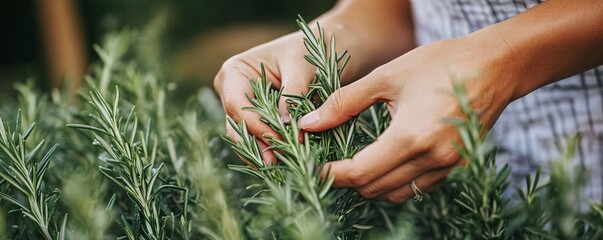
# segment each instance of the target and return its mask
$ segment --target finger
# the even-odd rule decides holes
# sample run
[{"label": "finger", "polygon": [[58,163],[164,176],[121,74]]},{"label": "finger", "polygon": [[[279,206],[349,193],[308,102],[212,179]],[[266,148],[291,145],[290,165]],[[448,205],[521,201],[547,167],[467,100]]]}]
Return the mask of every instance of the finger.
[{"label": "finger", "polygon": [[377,102],[381,101],[390,100],[387,96],[391,90],[386,87],[382,82],[370,75],[349,85],[336,90],[324,103],[321,107],[301,118],[298,122],[298,127],[303,130],[312,132],[321,131],[335,127],[343,123],[352,117],[357,115]]},{"label": "finger", "polygon": [[[277,164],[277,159],[273,152],[269,149],[269,146],[261,141],[257,140],[254,140],[258,142],[257,143],[260,149],[262,155],[261,157],[264,163],[268,166]],[[242,137],[235,131],[231,125],[227,123],[226,126],[226,132],[229,138],[235,143],[237,143],[242,140]],[[243,161],[248,165],[252,167],[256,166],[255,165],[251,163],[252,159],[246,159],[237,154],[239,158]]]},{"label": "finger", "polygon": [[420,176],[429,172],[436,171],[443,169],[451,169],[454,167],[463,167],[466,165],[464,159],[457,157],[453,164],[447,164],[443,166],[441,164],[444,160],[433,160],[432,158],[433,154],[425,154],[402,165],[380,177],[366,185],[357,188],[359,193],[366,198],[373,198],[402,187]]},{"label": "finger", "polygon": [[[366,198],[372,198],[401,187],[411,181],[428,172],[440,169],[446,169],[452,166],[463,167],[467,164],[465,162],[452,147],[452,153],[443,154],[439,154],[436,152],[446,152],[448,151],[437,150],[433,150],[407,162],[379,177],[366,185],[362,186],[356,189]],[[449,149],[445,147],[441,147],[438,149]],[[433,159],[435,158],[443,158],[441,159]],[[453,160],[448,159],[453,157]]]},{"label": "finger", "polygon": [[290,65],[295,67],[282,71],[282,81],[281,85],[283,89],[283,96],[279,100],[279,111],[282,118],[284,122],[290,122],[290,116],[286,106],[290,105],[287,102],[288,97],[284,95],[294,95],[301,96],[308,92],[308,87],[313,80],[314,74],[313,67],[308,64],[300,64],[296,62],[289,64],[285,64],[285,66]]},{"label": "finger", "polygon": [[327,175],[335,177],[333,186],[338,187],[360,187],[365,185],[392,170],[402,165],[406,161],[416,158],[425,152],[424,146],[415,143],[413,138],[407,137],[401,137],[399,133],[397,125],[395,124],[386,129],[382,135],[377,138],[377,140],[360,151],[351,158],[339,161],[328,162],[323,169],[323,178]]},{"label": "finger", "polygon": [[234,119],[238,123],[245,120],[249,132],[265,143],[269,144],[267,137],[272,137],[279,138],[279,135],[269,126],[261,120],[259,114],[251,111],[243,109],[254,105],[249,101],[248,96],[253,98],[253,91],[247,80],[245,80],[245,84],[241,84],[241,79],[245,76],[237,72],[234,73],[225,73],[221,75],[224,85],[229,86],[228,88],[223,88],[221,97],[226,113]]},{"label": "finger", "polygon": [[[431,191],[435,190],[437,187],[441,186],[442,182],[448,174],[452,168],[447,168],[440,170],[436,171],[427,173],[415,179],[415,183],[418,189],[424,194]],[[376,199],[382,200],[386,200],[395,203],[402,203],[414,197],[415,195],[409,181],[406,184],[399,188],[377,197]]]},{"label": "finger", "polygon": [[424,155],[399,166],[367,184],[357,188],[359,193],[366,198],[373,198],[384,194],[401,187],[407,184],[411,181],[428,172],[440,168],[432,164],[430,166],[429,162],[434,162]]}]

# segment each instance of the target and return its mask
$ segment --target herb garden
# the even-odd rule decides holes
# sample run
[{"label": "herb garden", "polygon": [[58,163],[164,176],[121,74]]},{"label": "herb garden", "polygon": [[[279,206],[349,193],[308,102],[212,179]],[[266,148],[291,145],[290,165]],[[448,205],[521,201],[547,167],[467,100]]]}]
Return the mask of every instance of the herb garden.
[{"label": "herb garden", "polygon": [[[279,164],[267,166],[254,136],[248,133],[245,123],[227,119],[212,91],[204,88],[185,102],[174,100],[174,85],[165,74],[151,67],[137,50],[138,34],[126,31],[109,34],[103,44],[94,48],[101,60],[91,66],[84,88],[74,92],[66,88],[44,93],[28,84],[17,84],[18,100],[2,105],[0,131],[0,238],[5,239],[363,239],[603,239],[603,203],[591,204],[589,209],[580,209],[580,188],[586,180],[584,169],[573,169],[569,163],[579,138],[568,140],[564,155],[551,160],[551,176],[542,176],[539,170],[526,177],[525,186],[514,190],[507,179],[512,167],[496,165],[495,157],[496,147],[483,136],[478,109],[473,109],[461,83],[456,83],[454,94],[464,115],[462,119],[445,120],[457,127],[462,143],[453,143],[468,165],[453,171],[442,189],[424,194],[425,200],[396,204],[365,199],[353,189],[338,189],[330,187],[334,176],[321,177],[322,166],[326,161],[348,158],[373,141],[386,129],[390,118],[385,104],[378,104],[340,126],[320,133],[299,132],[295,121],[315,109],[340,87],[340,77],[348,61],[352,61],[347,52],[337,53],[335,36],[325,36],[319,25],[314,33],[302,18],[297,21],[305,37],[302,43],[308,50],[305,59],[317,69],[314,82],[305,96],[288,96],[291,122],[283,122],[278,111],[278,99],[283,97],[280,89],[273,89],[264,74],[250,81],[254,94],[251,110],[283,137],[269,139]],[[225,120],[242,137],[238,143],[221,137]],[[248,165],[238,160],[237,156],[245,160]]]}]

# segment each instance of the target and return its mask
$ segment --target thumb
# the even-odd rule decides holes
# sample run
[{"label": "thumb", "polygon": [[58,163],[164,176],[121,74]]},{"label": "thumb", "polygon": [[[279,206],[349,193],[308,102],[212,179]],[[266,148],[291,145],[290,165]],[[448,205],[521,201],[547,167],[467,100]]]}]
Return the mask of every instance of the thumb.
[{"label": "thumb", "polygon": [[341,124],[365,110],[377,102],[387,100],[383,98],[385,89],[379,81],[368,80],[368,76],[349,85],[336,90],[320,107],[301,118],[297,123],[299,128],[306,131],[315,132],[333,128]]}]

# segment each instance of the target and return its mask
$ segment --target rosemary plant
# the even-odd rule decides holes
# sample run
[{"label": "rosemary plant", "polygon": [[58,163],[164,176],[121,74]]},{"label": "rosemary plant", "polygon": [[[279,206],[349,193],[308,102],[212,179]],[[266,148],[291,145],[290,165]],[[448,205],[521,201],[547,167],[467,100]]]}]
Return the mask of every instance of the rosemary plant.
[{"label": "rosemary plant", "polygon": [[[191,227],[198,229],[198,232],[203,233],[207,238],[216,240],[223,239],[230,239],[234,240],[243,239],[241,226],[236,217],[237,215],[231,207],[228,195],[227,186],[223,180],[227,178],[222,169],[219,168],[213,158],[219,154],[212,154],[212,147],[219,146],[217,139],[210,140],[208,136],[209,132],[205,131],[203,123],[198,120],[198,113],[191,111],[184,114],[178,119],[179,127],[182,133],[184,141],[182,145],[187,150],[186,155],[178,157],[175,151],[170,151],[171,158],[175,161],[182,161],[181,166],[187,165],[185,173],[191,183],[191,191],[195,194],[193,203],[197,206],[197,211],[191,213],[193,219]],[[176,149],[175,145],[169,149]],[[206,125],[211,123],[205,122]]]},{"label": "rosemary plant", "polygon": [[[123,217],[121,222],[126,230],[127,235],[130,240],[140,238],[136,233],[141,229],[145,239],[162,239],[168,236],[167,226],[176,224],[174,218],[161,210],[162,199],[158,198],[158,192],[173,189],[180,191],[185,190],[177,186],[168,184],[160,184],[157,180],[163,168],[163,163],[156,164],[157,142],[156,137],[151,135],[150,130],[144,131],[138,129],[139,121],[132,110],[124,122],[119,112],[119,92],[116,88],[114,101],[112,107],[97,90],[90,94],[91,104],[99,115],[89,115],[100,127],[86,125],[70,124],[69,126],[93,131],[93,135],[95,140],[94,144],[102,148],[108,154],[102,158],[106,165],[100,167],[100,171],[126,192],[135,205],[134,219],[129,221]],[[138,210],[142,216],[138,216]]]},{"label": "rosemary plant", "polygon": [[[165,106],[172,86],[136,65],[123,60],[124,52],[136,34],[123,33],[110,36],[107,47],[96,47],[103,62],[88,78],[92,90],[88,98],[91,108],[90,120],[78,118],[83,124],[68,124],[69,127],[91,131],[93,145],[99,148],[100,172],[113,183],[109,187],[114,194],[107,204],[108,214],[99,214],[112,222],[115,214],[122,215],[116,218],[127,239],[193,239],[202,236],[212,239],[240,239],[240,229],[227,194],[226,174],[219,168],[220,156],[214,155],[208,145],[212,136],[216,136],[217,122],[224,121],[205,114],[221,115],[214,112],[217,107],[209,106],[207,90],[198,95],[198,101],[204,100],[205,106],[193,105],[190,110],[177,109],[171,113],[179,117],[168,118]],[[80,227],[85,235],[103,235],[102,229],[111,229],[108,223],[86,221],[88,215],[82,215]],[[107,85],[117,85],[111,104],[107,100],[108,92],[102,93],[100,89],[105,89]],[[88,194],[101,198],[99,191]],[[96,232],[87,227],[97,225]],[[139,120],[139,115],[148,120]],[[98,211],[99,204],[93,204]],[[68,196],[67,201],[73,201]]]},{"label": "rosemary plant", "polygon": [[[43,156],[39,154],[45,146],[45,142],[42,139],[31,151],[27,147],[26,142],[34,129],[35,124],[29,127],[24,131],[21,131],[21,114],[19,113],[16,119],[14,130],[0,117],[0,173],[1,183],[9,185],[9,191],[0,193],[0,198],[12,204],[17,207],[17,211],[34,223],[41,237],[48,239],[63,239],[65,235],[65,227],[67,216],[64,216],[61,224],[55,211],[59,195],[55,192],[46,191],[44,176],[50,162],[50,158],[56,148],[56,145],[52,146]],[[11,195],[7,194],[11,190],[16,191],[26,200],[24,202]],[[38,238],[30,232],[25,234],[34,238]]]},{"label": "rosemary plant", "polygon": [[[328,48],[324,35],[324,30],[317,23],[318,35],[314,34],[306,22],[300,17],[297,22],[305,36],[304,42],[309,54],[303,57],[317,68],[314,83],[310,85],[309,93],[302,96],[288,95],[290,123],[285,123],[281,118],[278,111],[278,100],[282,95],[282,90],[273,90],[262,65],[260,79],[250,81],[255,97],[250,99],[254,107],[247,110],[258,112],[261,119],[281,135],[282,139],[273,138],[268,140],[279,162],[279,166],[269,166],[265,164],[255,138],[247,130],[245,123],[236,124],[232,119],[228,119],[229,123],[243,139],[236,143],[225,139],[241,157],[251,164],[251,166],[231,166],[232,169],[260,178],[265,182],[256,195],[245,202],[276,207],[273,214],[283,219],[295,219],[291,221],[277,221],[271,227],[273,236],[286,238],[291,237],[305,238],[313,235],[306,235],[308,228],[303,224],[308,224],[310,219],[317,224],[318,228],[313,230],[312,234],[320,233],[323,238],[330,235],[339,239],[354,239],[360,237],[364,229],[372,228],[368,223],[377,224],[379,215],[377,209],[373,207],[354,190],[344,189],[331,189],[332,177],[321,178],[321,165],[328,161],[350,157],[362,147],[356,140],[358,129],[355,117],[334,129],[315,134],[301,133],[296,124],[297,120],[307,113],[315,109],[340,87],[341,74],[350,58],[345,51],[340,54],[336,52],[335,35],[331,36]],[[290,235],[289,228],[300,234]],[[303,137],[303,142],[299,139],[300,133]],[[318,97],[319,101],[313,101],[314,97]],[[380,134],[380,129],[372,134]],[[377,127],[384,126],[377,123]]]},{"label": "rosemary plant", "polygon": [[502,237],[504,232],[502,211],[506,206],[507,200],[500,197],[505,191],[508,185],[505,181],[510,173],[510,169],[507,164],[500,169],[496,167],[494,146],[484,141],[482,135],[482,126],[480,122],[480,113],[474,111],[462,85],[456,84],[454,90],[461,111],[467,120],[454,122],[462,139],[463,146],[455,145],[457,150],[464,159],[469,163],[465,171],[456,171],[451,177],[458,188],[459,194],[454,200],[463,210],[454,219],[462,230],[470,236],[492,239]]},{"label": "rosemary plant", "polygon": [[[315,34],[301,17],[297,22],[305,36],[303,43],[309,52],[305,59],[317,69],[309,93],[299,96],[287,96],[291,123],[282,122],[278,109],[278,99],[283,97],[282,90],[274,90],[261,67],[261,77],[249,81],[254,90],[253,107],[247,109],[255,112],[282,137],[270,139],[271,147],[279,161],[278,165],[266,165],[255,137],[248,132],[245,122],[238,124],[231,119],[226,119],[243,139],[238,142],[219,141],[224,113],[211,90],[205,89],[185,103],[177,102],[173,96],[174,83],[166,81],[165,73],[155,68],[161,65],[159,59],[140,59],[159,55],[156,48],[146,52],[136,32],[126,31],[110,34],[105,43],[95,47],[101,60],[91,66],[82,98],[91,104],[73,101],[76,94],[68,88],[54,90],[46,96],[30,84],[16,84],[19,96],[14,103],[0,105],[4,119],[16,119],[11,123],[0,120],[0,239],[324,239],[603,239],[603,203],[591,203],[590,209],[583,209],[575,202],[584,202],[579,193],[587,175],[585,169],[571,168],[570,159],[579,141],[568,141],[565,154],[551,162],[551,174],[539,171],[526,177],[526,186],[512,193],[508,179],[510,166],[498,166],[494,159],[496,148],[485,139],[479,117],[460,84],[453,87],[464,118],[449,121],[456,125],[462,140],[456,148],[468,162],[468,167],[455,169],[442,189],[425,194],[425,201],[396,205],[364,199],[353,190],[331,188],[332,177],[321,178],[322,166],[325,162],[349,157],[374,140],[387,128],[390,119],[386,105],[381,103],[336,128],[318,133],[300,132],[296,125],[298,119],[320,106],[340,85],[340,77],[349,59],[347,52],[337,53],[334,35],[326,39],[319,24]],[[235,157],[227,149],[227,144],[251,166],[231,165],[230,168],[245,174],[228,171],[224,165]],[[242,198],[243,206],[237,204]]]}]

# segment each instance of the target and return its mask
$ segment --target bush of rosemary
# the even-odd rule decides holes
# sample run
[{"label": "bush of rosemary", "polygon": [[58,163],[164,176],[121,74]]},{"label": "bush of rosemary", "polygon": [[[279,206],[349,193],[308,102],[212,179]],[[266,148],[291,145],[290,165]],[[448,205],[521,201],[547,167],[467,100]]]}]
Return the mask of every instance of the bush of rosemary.
[{"label": "bush of rosemary", "polygon": [[[575,203],[581,201],[578,192],[585,180],[582,169],[572,169],[569,161],[578,142],[569,140],[566,153],[552,163],[552,173],[545,183],[538,170],[533,176],[526,176],[526,187],[510,193],[508,177],[511,166],[496,166],[495,148],[480,135],[479,112],[473,111],[461,85],[455,85],[455,93],[465,118],[449,121],[457,126],[463,141],[458,150],[469,163],[467,168],[457,169],[449,176],[447,185],[440,190],[427,194],[424,201],[397,205],[365,199],[353,190],[331,188],[332,178],[320,178],[321,166],[325,161],[349,157],[376,139],[387,126],[390,118],[384,104],[373,105],[368,111],[338,127],[321,133],[303,133],[301,142],[295,120],[316,108],[340,86],[340,76],[349,58],[346,52],[336,53],[335,36],[325,37],[320,25],[315,34],[301,18],[298,22],[305,36],[303,43],[308,50],[307,61],[318,69],[308,95],[289,96],[291,123],[282,122],[277,107],[282,91],[273,89],[264,75],[250,81],[254,91],[252,110],[281,135],[282,139],[269,139],[280,163],[275,166],[265,165],[254,137],[248,133],[245,124],[226,119],[243,138],[238,142],[220,140],[224,113],[212,92],[205,88],[185,102],[174,98],[175,85],[156,67],[159,59],[149,59],[136,32],[128,31],[109,34],[103,44],[95,48],[101,60],[90,67],[86,87],[76,93],[66,88],[43,93],[29,84],[16,84],[19,98],[0,106],[0,239],[425,239],[480,239],[484,238],[533,239],[603,239],[603,204],[592,204],[590,211],[581,211]],[[252,165],[239,164],[231,149]]]}]

